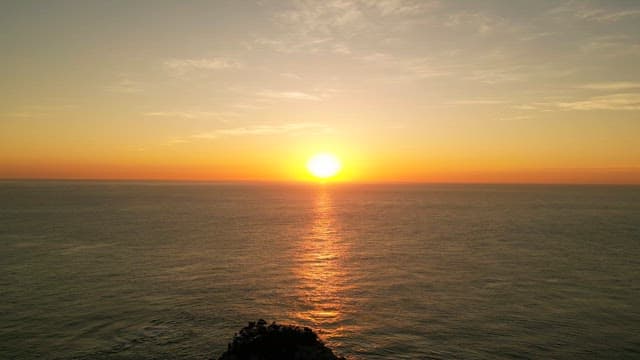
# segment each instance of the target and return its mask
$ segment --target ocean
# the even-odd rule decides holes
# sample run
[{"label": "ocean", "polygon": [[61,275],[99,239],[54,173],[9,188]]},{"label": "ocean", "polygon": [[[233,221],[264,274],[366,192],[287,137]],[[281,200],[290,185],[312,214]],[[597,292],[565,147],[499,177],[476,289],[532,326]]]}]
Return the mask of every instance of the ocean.
[{"label": "ocean", "polygon": [[260,319],[311,326],[336,353],[355,359],[640,359],[640,186],[491,185],[306,185],[128,182],[0,181],[0,359],[206,359],[220,355],[234,334],[249,321]]}]

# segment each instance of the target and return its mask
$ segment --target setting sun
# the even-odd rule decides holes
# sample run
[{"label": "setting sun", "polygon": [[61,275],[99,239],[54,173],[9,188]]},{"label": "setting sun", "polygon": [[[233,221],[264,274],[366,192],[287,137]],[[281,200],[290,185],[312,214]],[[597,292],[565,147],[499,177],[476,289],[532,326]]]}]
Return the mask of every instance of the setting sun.
[{"label": "setting sun", "polygon": [[339,172],[341,168],[341,164],[339,159],[334,155],[326,153],[320,153],[322,154],[317,154],[310,158],[307,164],[307,168],[310,173],[314,176],[321,179],[326,179],[335,176]]}]

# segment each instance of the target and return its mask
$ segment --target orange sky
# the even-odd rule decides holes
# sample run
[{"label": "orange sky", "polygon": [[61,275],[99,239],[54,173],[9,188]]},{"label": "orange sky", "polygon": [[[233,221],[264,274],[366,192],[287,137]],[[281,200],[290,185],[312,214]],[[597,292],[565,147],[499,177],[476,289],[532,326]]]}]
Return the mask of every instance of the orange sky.
[{"label": "orange sky", "polygon": [[311,181],[304,164],[316,152],[331,152],[342,158],[343,170],[333,181],[366,182],[612,183],[640,184],[640,46],[640,5],[632,2],[457,2],[404,0],[373,2],[357,0],[310,2],[212,2],[163,4],[153,1],[129,3],[45,2],[27,0],[4,5],[0,17],[0,93],[0,179],[145,179],[235,181]]}]

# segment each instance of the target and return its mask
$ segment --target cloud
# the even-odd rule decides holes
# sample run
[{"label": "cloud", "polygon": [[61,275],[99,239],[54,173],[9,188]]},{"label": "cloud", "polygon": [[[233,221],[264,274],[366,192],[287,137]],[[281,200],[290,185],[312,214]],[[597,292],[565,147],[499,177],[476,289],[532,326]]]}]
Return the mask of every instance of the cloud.
[{"label": "cloud", "polygon": [[294,53],[316,53],[325,52],[342,55],[349,55],[352,51],[346,43],[334,39],[325,35],[320,36],[316,34],[300,33],[293,31],[282,36],[278,41],[271,38],[254,38],[252,46],[265,47],[279,53],[289,54]]},{"label": "cloud", "polygon": [[600,83],[595,83],[587,84],[580,86],[580,88],[592,90],[625,90],[636,89],[640,88],[640,82],[604,82]]},{"label": "cloud", "polygon": [[363,2],[374,7],[382,16],[397,15],[419,15],[429,11],[440,6],[439,2],[435,1],[417,0],[419,1],[396,0],[369,0]]},{"label": "cloud", "polygon": [[[276,51],[285,53],[300,52],[325,52],[346,55],[350,54],[354,51],[344,42],[362,35],[366,35],[377,29],[383,28],[387,33],[401,28],[405,28],[411,17],[421,15],[437,7],[440,2],[421,0],[340,0],[308,1],[293,1],[289,7],[274,14],[272,19],[275,24],[284,31],[279,39],[260,37],[253,42],[257,45],[269,46]],[[395,18],[403,21],[386,21],[386,18]]]},{"label": "cloud", "polygon": [[571,68],[564,69],[552,63],[516,63],[508,61],[510,55],[503,50],[487,51],[481,56],[475,56],[467,60],[460,49],[452,49],[423,57],[397,56],[391,53],[373,52],[356,58],[368,66],[376,67],[387,75],[381,78],[394,81],[401,80],[417,80],[429,78],[448,76],[453,77],[457,80],[466,80],[490,85],[502,83],[526,81],[534,77],[544,77],[548,78],[567,77],[578,70]]},{"label": "cloud", "polygon": [[518,39],[523,42],[537,40],[542,38],[546,38],[554,35],[554,33],[548,31],[540,32],[530,31],[532,32],[528,32]]},{"label": "cloud", "polygon": [[314,131],[312,130],[323,132],[331,131],[331,129],[327,126],[315,123],[287,123],[289,124],[271,125],[257,125],[241,127],[221,129],[192,135],[193,138],[204,139],[213,139],[225,136],[237,136],[260,135],[269,135],[282,134],[303,131]]},{"label": "cloud", "polygon": [[511,67],[478,69],[472,70],[470,74],[465,77],[466,79],[476,81],[487,84],[495,84],[505,82],[524,81],[528,76],[525,71],[524,72],[520,66],[513,66]]},{"label": "cloud", "polygon": [[519,110],[538,110],[542,104],[537,104],[533,103],[535,104],[522,104],[514,105],[513,108]]},{"label": "cloud", "polygon": [[558,107],[571,110],[640,110],[640,93],[620,93],[622,94],[617,94],[593,97],[587,100],[571,102],[564,102],[556,103]]},{"label": "cloud", "polygon": [[302,76],[299,75],[294,73],[284,72],[286,73],[280,73],[281,76],[289,79],[300,80],[302,79]]},{"label": "cloud", "polygon": [[531,111],[544,112],[555,112],[563,109],[559,109],[560,105],[565,103],[555,97],[543,97],[539,101],[535,101],[527,103],[521,103],[512,105],[511,108],[516,110],[525,111],[529,114]]},{"label": "cloud", "polygon": [[607,35],[603,36],[597,36],[589,39],[583,43],[580,47],[583,52],[593,54],[615,58],[625,56],[636,56],[640,55],[640,45],[635,38],[625,35]]},{"label": "cloud", "polygon": [[199,59],[172,59],[164,61],[164,66],[171,71],[177,74],[184,74],[190,71],[199,70],[206,70],[211,71],[229,69],[236,69],[241,67],[240,63],[236,61],[225,58],[201,58]]},{"label": "cloud", "polygon": [[322,100],[322,97],[316,95],[298,91],[278,91],[266,90],[258,93],[258,96],[271,99],[297,100],[318,101]]},{"label": "cloud", "polygon": [[503,121],[516,121],[527,120],[532,118],[532,116],[528,115],[505,115],[497,118],[496,119],[496,120]]},{"label": "cloud", "polygon": [[192,119],[200,119],[213,118],[222,119],[232,117],[236,117],[240,115],[239,113],[235,112],[220,112],[198,111],[156,111],[154,112],[147,112],[143,114],[144,116],[155,117],[177,118]]},{"label": "cloud", "polygon": [[483,34],[490,33],[499,22],[499,18],[491,17],[483,13],[463,12],[450,14],[444,24],[447,27],[457,28],[467,26],[474,30],[476,33]]},{"label": "cloud", "polygon": [[294,2],[293,8],[275,15],[276,22],[285,26],[293,26],[300,31],[306,33],[314,32],[326,35],[345,27],[359,27],[364,19],[362,12],[358,5],[357,1],[326,0],[317,2],[313,1],[300,1]]},{"label": "cloud", "polygon": [[48,115],[46,113],[38,112],[34,112],[22,111],[20,112],[9,112],[1,114],[0,113],[0,117],[13,118],[27,119],[41,117]]},{"label": "cloud", "polygon": [[264,108],[266,104],[261,104],[249,102],[239,102],[231,105],[232,107],[237,109],[240,111],[251,111],[260,110]]},{"label": "cloud", "polygon": [[635,9],[619,11],[610,11],[603,9],[583,9],[575,13],[575,16],[587,20],[592,20],[600,22],[613,22],[629,17],[635,17],[640,16],[640,9]]},{"label": "cloud", "polygon": [[640,16],[640,8],[632,8],[623,10],[606,8],[594,7],[585,2],[570,2],[568,3],[550,10],[552,14],[559,14],[563,16],[563,21],[566,14],[570,14],[579,19],[587,21],[606,22],[614,22],[629,18],[634,18]]},{"label": "cloud", "polygon": [[35,105],[29,106],[11,111],[0,113],[0,118],[30,119],[35,118],[39,118],[46,117],[65,112],[72,111],[78,109],[78,105],[72,104],[50,104],[48,105]]},{"label": "cloud", "polygon": [[504,104],[508,102],[502,100],[486,99],[471,99],[469,100],[458,100],[447,102],[447,104],[454,105],[491,105]]}]

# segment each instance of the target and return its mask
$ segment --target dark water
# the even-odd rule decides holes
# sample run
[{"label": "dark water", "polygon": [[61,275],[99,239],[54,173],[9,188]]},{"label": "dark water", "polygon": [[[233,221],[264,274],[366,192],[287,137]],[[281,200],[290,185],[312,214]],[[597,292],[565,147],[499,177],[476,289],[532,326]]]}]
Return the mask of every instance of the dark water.
[{"label": "dark water", "polygon": [[0,359],[203,359],[221,354],[233,334],[247,321],[262,318],[313,326],[334,349],[352,359],[627,358],[640,358],[640,187],[427,185],[423,186],[266,186],[150,183],[0,182]]}]

